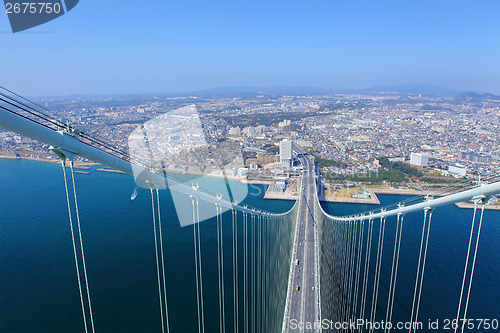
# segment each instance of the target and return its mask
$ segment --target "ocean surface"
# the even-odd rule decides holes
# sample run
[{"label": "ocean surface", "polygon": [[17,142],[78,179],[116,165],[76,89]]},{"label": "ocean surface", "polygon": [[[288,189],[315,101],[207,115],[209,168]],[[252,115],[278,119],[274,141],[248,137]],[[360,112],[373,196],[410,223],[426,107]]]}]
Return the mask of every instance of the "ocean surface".
[{"label": "ocean surface", "polygon": [[[0,159],[0,332],[83,332],[83,325],[68,218],[62,171],[57,164],[36,161]],[[98,172],[93,168],[90,174],[76,174],[81,223],[96,332],[157,332],[161,330],[159,308],[150,195],[148,190],[139,190],[136,200],[130,199],[135,187],[134,178],[128,175]],[[437,209],[433,216],[419,318],[423,321],[450,318],[455,319],[473,211],[451,205]],[[197,332],[197,320],[192,227],[180,228],[169,192],[161,191],[163,234],[166,259],[170,332]],[[500,211],[485,211],[467,318],[500,320]],[[419,213],[405,216],[394,313],[394,320],[408,320],[411,309],[423,216]],[[217,274],[215,223],[213,219],[201,224],[205,302],[206,332],[218,331]],[[395,220],[388,220],[383,255],[379,304],[382,309],[387,300],[395,225]],[[283,213],[293,206],[292,201],[261,200],[266,186],[252,185],[245,203],[266,210]],[[323,207],[337,216],[372,209],[373,205],[360,205],[330,203]],[[395,195],[380,195],[379,200],[385,205],[409,198]],[[226,260],[230,261],[230,229],[225,227]],[[381,310],[377,318],[386,316]],[[210,179],[204,184],[210,188]]]}]

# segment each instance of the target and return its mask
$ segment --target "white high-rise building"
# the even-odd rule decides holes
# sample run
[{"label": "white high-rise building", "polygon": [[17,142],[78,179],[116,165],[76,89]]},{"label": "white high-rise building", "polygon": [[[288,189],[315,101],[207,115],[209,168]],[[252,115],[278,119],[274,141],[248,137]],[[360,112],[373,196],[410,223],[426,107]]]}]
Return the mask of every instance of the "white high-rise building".
[{"label": "white high-rise building", "polygon": [[288,167],[288,168],[292,166],[292,141],[286,139],[280,142],[280,162],[283,168],[284,167]]},{"label": "white high-rise building", "polygon": [[416,166],[419,167],[423,167],[428,166],[428,163],[429,155],[425,153],[411,153],[410,158],[410,165]]},{"label": "white high-rise building", "polygon": [[239,126],[235,126],[237,127],[231,127],[228,132],[228,135],[238,136],[241,135],[241,131]]},{"label": "white high-rise building", "polygon": [[457,164],[453,165],[450,165],[448,168],[448,172],[452,175],[457,178],[461,178],[466,176],[467,172],[467,167],[463,165]]}]

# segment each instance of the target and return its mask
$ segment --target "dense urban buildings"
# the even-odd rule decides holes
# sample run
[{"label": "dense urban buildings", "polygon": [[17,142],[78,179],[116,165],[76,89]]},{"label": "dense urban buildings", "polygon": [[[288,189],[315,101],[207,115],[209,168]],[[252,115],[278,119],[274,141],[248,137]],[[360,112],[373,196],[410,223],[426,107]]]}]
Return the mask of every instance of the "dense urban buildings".
[{"label": "dense urban buildings", "polygon": [[[193,151],[189,145],[197,138],[187,136],[191,125],[171,123],[166,134],[160,129],[155,131],[155,138],[165,147],[176,146],[178,164],[187,156],[202,170],[207,167],[217,169],[236,158],[239,152],[243,160],[238,162],[245,170],[235,170],[234,174],[244,174],[251,170],[291,167],[291,142],[315,155],[325,175],[347,177],[372,173],[387,169],[389,163],[403,163],[429,175],[443,177],[467,177],[486,176],[496,173],[500,164],[500,96],[467,93],[454,96],[427,95],[386,91],[343,91],[333,93],[301,96],[269,93],[224,94],[220,96],[176,96],[44,98],[36,101],[50,110],[52,116],[66,120],[82,131],[102,139],[125,151],[129,150],[129,137],[138,126],[160,117],[184,106],[194,106],[203,136],[204,153]],[[0,155],[10,157],[53,158],[48,147],[14,133],[0,131]]]}]

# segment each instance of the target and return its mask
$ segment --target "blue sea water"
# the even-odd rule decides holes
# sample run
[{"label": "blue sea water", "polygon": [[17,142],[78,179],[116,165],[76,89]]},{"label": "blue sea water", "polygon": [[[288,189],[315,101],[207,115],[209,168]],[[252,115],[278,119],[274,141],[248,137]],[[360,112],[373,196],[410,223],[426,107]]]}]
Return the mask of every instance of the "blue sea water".
[{"label": "blue sea water", "polygon": [[[56,164],[24,160],[0,160],[0,332],[82,332],[83,326],[61,168]],[[140,189],[136,200],[129,200],[135,186],[132,176],[99,172],[93,169],[89,175],[76,174],[83,237],[96,332],[145,332],[160,331],[160,326],[150,197],[148,191]],[[455,318],[468,242],[472,211],[460,209],[453,205],[435,210],[432,223],[420,316],[421,320]],[[167,273],[169,312],[171,332],[197,332],[195,279],[194,272],[192,228],[179,226],[168,191],[161,191],[161,198]],[[500,212],[486,210],[483,224],[468,314],[469,318],[500,318]],[[411,307],[423,216],[419,214],[405,217],[394,317],[405,320]],[[206,300],[217,300],[216,246],[212,246],[216,241],[215,222],[207,221],[201,224]],[[387,301],[387,290],[394,234],[395,221],[388,220],[381,278],[380,305]],[[252,186],[252,195],[248,197],[247,204],[278,212],[288,211],[294,203],[289,201],[262,200],[264,186]],[[337,215],[341,215],[374,208],[370,206],[340,204],[327,204],[324,209]],[[207,332],[217,331],[218,315],[217,303],[206,305]],[[380,195],[382,205],[407,199],[403,196]],[[230,247],[225,255],[230,262]],[[225,229],[228,239],[231,230]]]}]

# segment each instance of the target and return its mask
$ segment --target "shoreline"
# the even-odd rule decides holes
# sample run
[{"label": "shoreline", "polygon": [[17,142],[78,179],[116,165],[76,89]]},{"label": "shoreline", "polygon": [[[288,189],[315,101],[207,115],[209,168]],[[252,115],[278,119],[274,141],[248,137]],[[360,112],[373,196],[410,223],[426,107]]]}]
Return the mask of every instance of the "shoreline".
[{"label": "shoreline", "polygon": [[[454,204],[459,208],[464,209],[474,209],[474,204],[469,202],[459,202],[457,203]],[[500,205],[488,205],[488,204],[484,206],[485,211],[486,210],[500,210]],[[482,205],[478,205],[477,208],[480,209]]]},{"label": "shoreline", "polygon": [[[422,195],[436,195],[435,191],[412,190],[406,189],[382,188],[368,188],[372,198],[359,198],[341,197],[319,196],[320,201],[325,202],[359,204],[370,204],[379,205],[380,201],[377,196],[377,194],[421,196]],[[226,178],[236,180],[243,184],[269,185],[263,199],[274,200],[298,200],[298,193],[278,193],[271,190],[274,181],[265,179],[248,179],[238,176],[220,174],[212,173],[182,172],[175,170],[168,170],[167,172],[179,174],[187,174],[197,176],[204,176],[220,178]],[[56,158],[51,159],[38,157],[12,156],[0,155],[0,159],[15,160],[26,160],[43,162],[55,164],[59,164],[60,160]],[[76,161],[74,165],[75,173],[86,174],[90,174],[90,167],[102,165],[94,162],[86,162]],[[125,174],[127,173],[115,169],[103,167],[104,168],[97,168],[96,171],[120,174]],[[466,202],[454,203],[458,208],[465,209],[474,209],[474,204]],[[500,210],[500,205],[486,205],[484,210]]]},{"label": "shoreline", "polygon": [[435,195],[436,193],[437,192],[433,191],[415,190],[401,189],[381,188],[370,188],[371,192],[372,191],[376,194],[384,194],[405,195],[418,195],[416,196],[423,195]]},{"label": "shoreline", "polygon": [[[47,158],[33,157],[26,157],[10,156],[0,155],[0,159],[17,160],[27,160],[43,162],[57,164],[61,163],[59,159],[55,157],[51,159]],[[78,161],[78,160],[74,162],[74,168],[83,169],[88,169],[92,166],[100,165],[99,163],[91,162],[86,162]]]},{"label": "shoreline", "polygon": [[[235,176],[227,174],[222,174],[210,172],[206,173],[201,172],[186,172],[174,169],[169,169],[165,172],[176,174],[185,174],[195,176],[204,176],[220,178],[225,178],[235,180],[245,184],[257,184],[268,185],[272,182],[268,181],[251,180],[247,182],[240,176]],[[122,174],[128,174],[122,171],[109,168],[99,163],[93,162],[89,162],[75,161],[74,165],[74,169],[89,170],[93,166],[104,166],[101,168],[96,169],[96,171],[113,173]],[[60,160],[55,157],[51,159],[47,158],[37,157],[15,156],[8,156],[0,154],[0,159],[15,160],[26,160],[50,163],[55,164],[60,164]]]}]

